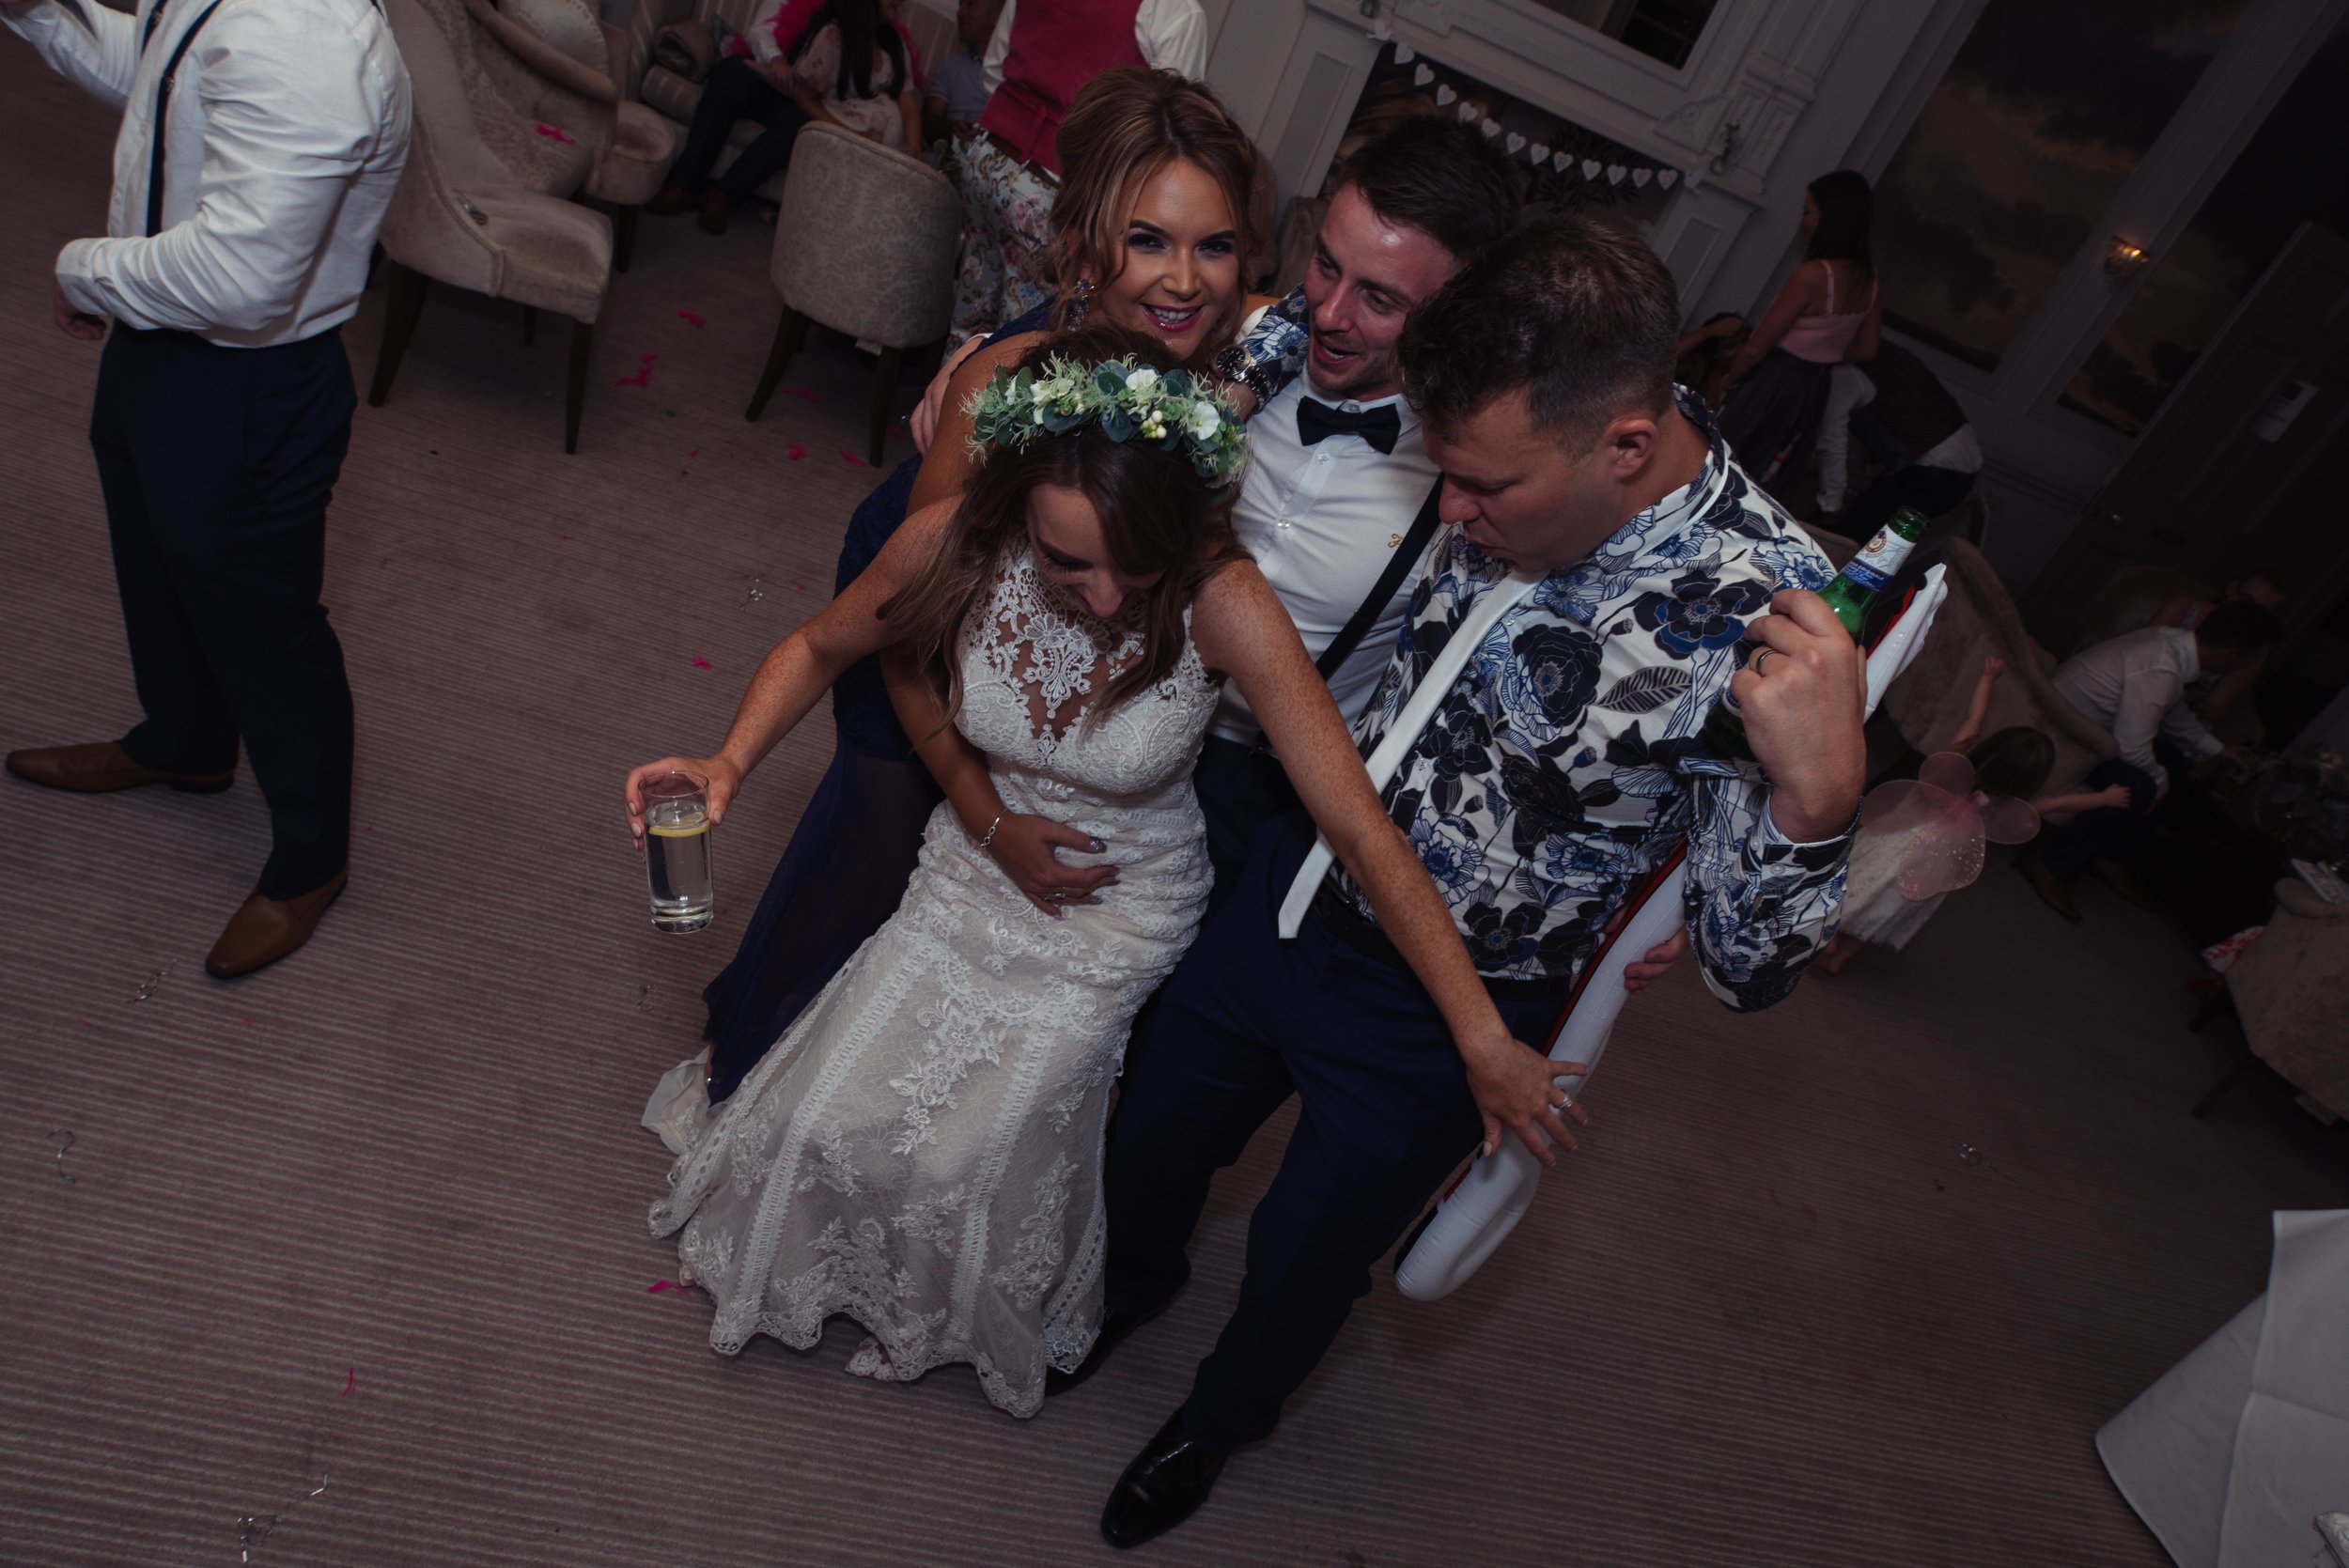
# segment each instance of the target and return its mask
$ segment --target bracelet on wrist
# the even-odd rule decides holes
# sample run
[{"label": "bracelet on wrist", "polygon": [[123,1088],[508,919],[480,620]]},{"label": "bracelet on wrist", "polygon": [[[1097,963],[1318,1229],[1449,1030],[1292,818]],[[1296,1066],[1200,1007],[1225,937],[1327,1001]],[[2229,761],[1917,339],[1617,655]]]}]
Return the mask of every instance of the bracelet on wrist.
[{"label": "bracelet on wrist", "polygon": [[990,823],[983,835],[976,840],[976,848],[983,853],[988,851],[1004,817],[1004,814],[999,812]]}]

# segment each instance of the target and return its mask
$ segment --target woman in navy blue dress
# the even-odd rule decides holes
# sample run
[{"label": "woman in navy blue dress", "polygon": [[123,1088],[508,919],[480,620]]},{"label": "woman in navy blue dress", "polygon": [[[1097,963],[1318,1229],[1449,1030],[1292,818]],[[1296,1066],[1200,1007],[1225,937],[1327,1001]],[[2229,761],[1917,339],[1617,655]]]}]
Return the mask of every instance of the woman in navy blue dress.
[{"label": "woman in navy blue dress", "polygon": [[[1077,97],[1060,132],[1065,179],[1053,210],[1053,260],[1064,285],[1053,302],[999,331],[955,367],[936,436],[926,457],[905,460],[855,511],[839,559],[834,592],[846,587],[873,560],[911,510],[959,491],[972,470],[962,400],[1051,330],[1075,328],[1090,307],[1107,320],[1161,338],[1194,369],[1233,340],[1250,302],[1240,281],[1254,148],[1207,90],[1170,73],[1130,70],[1097,76]],[[878,660],[865,659],[841,676],[832,689],[837,748],[728,967],[708,986],[710,1102],[723,1102],[863,942],[900,904],[939,793],[894,714]],[[1034,895],[1021,866],[1050,863],[1052,824],[1039,818],[1006,818],[991,848],[1015,881]]]}]

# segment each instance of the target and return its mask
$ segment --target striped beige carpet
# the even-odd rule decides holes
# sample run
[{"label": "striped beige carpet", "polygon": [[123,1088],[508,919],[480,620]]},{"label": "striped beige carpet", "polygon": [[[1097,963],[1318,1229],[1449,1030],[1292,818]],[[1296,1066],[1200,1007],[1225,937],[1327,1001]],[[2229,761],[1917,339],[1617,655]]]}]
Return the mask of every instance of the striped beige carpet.
[{"label": "striped beige carpet", "polygon": [[[1217,1195],[1190,1296],[1082,1392],[1018,1425],[955,1371],[903,1389],[846,1378],[847,1327],[813,1354],[710,1355],[700,1299],[646,1290],[676,1269],[644,1225],[665,1159],[635,1120],[652,1079],[695,1046],[698,988],[723,960],[832,742],[820,716],[770,760],[723,836],[721,925],[696,939],[652,934],[614,797],[626,763],[713,741],[761,650],[822,601],[845,516],[876,474],[852,465],[866,373],[843,347],[813,349],[763,425],[739,418],[774,319],[758,225],[714,242],[678,222],[647,224],[635,272],[616,284],[579,456],[560,454],[561,332],[525,350],[513,310],[436,293],[390,406],[363,412],[334,514],[329,593],[360,703],[358,841],[350,894],[297,959],[233,986],[207,981],[199,960],[263,859],[265,821],[249,781],[226,797],[60,798],[0,785],[15,824],[0,953],[0,1559],[11,1564],[238,1562],[242,1515],[256,1564],[1053,1564],[1108,1560],[1093,1520],[1116,1470],[1174,1404],[1233,1297],[1246,1210],[1279,1147],[1270,1134]],[[1439,1306],[1408,1304],[1382,1280],[1272,1444],[1236,1461],[1209,1512],[1145,1555],[1166,1564],[2152,1564],[2159,1553],[2102,1477],[2093,1427],[2263,1287],[2269,1208],[2349,1204],[2341,1146],[2261,1085],[2197,1125],[2184,1111],[2220,1057],[2182,1027],[2189,956],[2149,920],[2090,891],[2087,928],[2064,928],[1996,872],[1896,963],[1862,964],[1759,1020],[1733,1019],[1684,974],[1641,1001],[1593,1103],[1588,1148],[1473,1285]],[[113,120],[0,41],[0,747],[116,735],[134,713],[84,430],[97,355],[50,327],[45,272],[57,243],[101,225]],[[380,299],[347,334],[363,380],[372,365]],[[614,386],[653,353],[649,385]]]}]

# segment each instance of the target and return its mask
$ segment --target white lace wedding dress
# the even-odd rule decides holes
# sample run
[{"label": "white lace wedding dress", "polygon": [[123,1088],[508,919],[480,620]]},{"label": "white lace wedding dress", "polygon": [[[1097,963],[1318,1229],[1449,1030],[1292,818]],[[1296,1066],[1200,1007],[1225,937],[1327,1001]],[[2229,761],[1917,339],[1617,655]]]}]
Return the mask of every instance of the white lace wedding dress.
[{"label": "white lace wedding dress", "polygon": [[972,1362],[992,1402],[1018,1417],[1036,1411],[1048,1366],[1072,1369],[1089,1348],[1100,1317],[1104,1222],[1099,1167],[1107,1100],[1133,1016],[1191,941],[1210,885],[1202,820],[1190,778],[1218,693],[1189,642],[1172,675],[1088,725],[1082,719],[1112,676],[1140,657],[1140,629],[1082,619],[1037,572],[1025,551],[999,575],[985,619],[963,636],[961,732],[987,754],[1006,812],[1049,815],[1104,841],[1107,853],[1063,860],[1116,864],[1121,879],[1057,922],[1030,905],[941,805],[930,820],[917,870],[897,912],[857,954],[712,1118],[696,1058],[665,1079],[646,1117],[685,1149],[669,1175],[674,1191],[650,1211],[654,1234],[678,1232],[683,1274],[716,1298],[712,1347],[732,1355],[757,1332],[810,1348],[832,1313],[849,1314],[871,1335],[848,1370],[876,1378],[909,1381],[943,1363]]}]

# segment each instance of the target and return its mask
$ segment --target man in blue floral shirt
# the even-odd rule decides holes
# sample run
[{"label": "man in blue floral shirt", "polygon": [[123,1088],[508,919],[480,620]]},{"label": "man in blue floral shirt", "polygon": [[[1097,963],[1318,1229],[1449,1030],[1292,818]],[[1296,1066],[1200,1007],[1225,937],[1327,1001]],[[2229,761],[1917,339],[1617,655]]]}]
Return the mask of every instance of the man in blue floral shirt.
[{"label": "man in blue floral shirt", "polygon": [[[1815,590],[1829,566],[1737,467],[1703,405],[1670,383],[1678,305],[1669,272],[1641,241],[1604,225],[1560,221],[1523,230],[1466,269],[1413,317],[1399,345],[1403,382],[1444,480],[1443,520],[1382,685],[1356,728],[1366,758],[1402,748],[1382,799],[1445,896],[1513,1042],[1455,1046],[1433,1002],[1342,875],[1306,873],[1311,822],[1278,824],[1257,838],[1238,889],[1202,930],[1134,1046],[1107,1155],[1108,1314],[1081,1379],[1124,1335],[1167,1305],[1190,1275],[1186,1249],[1213,1176],[1293,1092],[1302,1109],[1279,1174],[1252,1218],[1241,1300],[1185,1402],[1119,1479],[1101,1527],[1113,1545],[1131,1545],[1178,1523],[1204,1501],[1233,1448],[1266,1436],[1370,1283],[1369,1272],[1467,1154],[1514,1132],[1548,1164],[1582,1115],[1550,1081],[1581,1072],[1533,1052],[1626,895],[1685,843],[1689,856],[1688,916],[1706,984],[1734,1009],[1779,1001],[1833,932],[1864,770],[1859,654]],[[1707,743],[1705,721],[1733,693],[1755,760],[1742,766]]]}]

